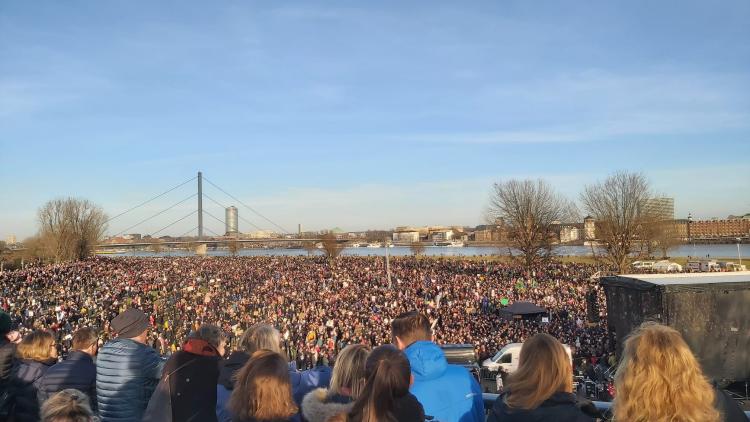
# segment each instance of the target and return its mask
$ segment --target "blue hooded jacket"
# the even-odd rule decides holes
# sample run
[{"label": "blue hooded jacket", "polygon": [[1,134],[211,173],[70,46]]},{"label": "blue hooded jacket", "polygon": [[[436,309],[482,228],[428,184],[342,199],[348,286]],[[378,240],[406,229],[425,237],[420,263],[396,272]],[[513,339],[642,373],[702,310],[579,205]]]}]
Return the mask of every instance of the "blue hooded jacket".
[{"label": "blue hooded jacket", "polygon": [[425,415],[432,416],[435,422],[484,422],[485,418],[482,394],[480,386],[475,378],[464,367],[448,364],[443,351],[434,343],[427,341],[418,341],[406,348],[404,352],[409,360],[414,381],[411,387],[410,391],[424,407]]}]

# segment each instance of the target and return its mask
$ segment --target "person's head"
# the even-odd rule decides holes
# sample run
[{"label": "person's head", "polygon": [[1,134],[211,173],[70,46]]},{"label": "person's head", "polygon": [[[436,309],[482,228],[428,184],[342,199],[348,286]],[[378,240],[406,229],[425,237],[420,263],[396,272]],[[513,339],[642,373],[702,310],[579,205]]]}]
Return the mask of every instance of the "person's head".
[{"label": "person's head", "polygon": [[255,352],[244,366],[239,371],[235,382],[235,386],[229,401],[229,408],[238,419],[245,420],[249,419],[264,420],[285,419],[297,413],[298,409],[293,399],[288,366],[285,359],[278,353],[268,350],[261,350]]},{"label": "person's head", "polygon": [[365,366],[366,384],[350,412],[352,419],[367,422],[375,422],[389,419],[395,408],[397,399],[407,394],[412,381],[410,365],[408,360],[404,353],[391,344],[376,347],[367,358]]},{"label": "person's head", "polygon": [[560,392],[571,393],[573,376],[570,358],[562,344],[555,338],[547,334],[539,333],[525,341],[520,352],[518,369],[509,377],[505,387],[509,392],[505,399],[509,407],[520,409],[534,409],[554,394]]},{"label": "person's head", "polygon": [[220,327],[212,324],[202,324],[194,334],[196,338],[204,340],[216,349],[222,357],[224,355],[227,337]]},{"label": "person's head", "polygon": [[50,332],[42,330],[35,330],[24,337],[17,347],[16,352],[17,356],[21,359],[27,359],[41,362],[57,358],[58,354],[53,335]]},{"label": "person's head", "polygon": [[430,321],[425,315],[418,312],[408,312],[398,316],[391,322],[392,336],[392,343],[402,350],[406,349],[408,346],[417,341],[432,341],[432,333]]},{"label": "person's head", "polygon": [[370,353],[370,347],[360,344],[353,344],[347,346],[340,352],[336,358],[330,385],[330,391],[335,394],[342,394],[345,392],[355,400],[359,397],[366,381],[365,370],[366,360]]},{"label": "person's head", "polygon": [[42,422],[92,422],[94,415],[90,407],[89,401],[86,395],[80,391],[73,389],[65,389],[55,394],[43,403],[41,410],[41,418]]},{"label": "person's head", "polygon": [[96,356],[98,349],[98,334],[93,328],[85,327],[75,331],[72,338],[72,348],[86,353],[93,357]]},{"label": "person's head", "polygon": [[719,414],[714,406],[715,393],[709,382],[703,374],[699,364],[679,332],[667,326],[651,322],[646,322],[632,332],[625,341],[623,355],[615,376],[615,387],[617,394],[613,405],[614,415],[617,420],[647,421],[654,420],[707,421],[719,421]]},{"label": "person's head", "polygon": [[135,308],[129,308],[118,315],[112,320],[110,326],[117,334],[118,338],[130,339],[143,344],[147,343],[147,333],[150,325],[149,320],[145,313]]},{"label": "person's head", "polygon": [[241,337],[240,342],[240,349],[249,354],[252,354],[256,351],[261,350],[268,350],[281,353],[281,348],[280,344],[281,340],[280,334],[276,328],[269,324],[265,323],[259,323],[252,326],[245,331]]}]

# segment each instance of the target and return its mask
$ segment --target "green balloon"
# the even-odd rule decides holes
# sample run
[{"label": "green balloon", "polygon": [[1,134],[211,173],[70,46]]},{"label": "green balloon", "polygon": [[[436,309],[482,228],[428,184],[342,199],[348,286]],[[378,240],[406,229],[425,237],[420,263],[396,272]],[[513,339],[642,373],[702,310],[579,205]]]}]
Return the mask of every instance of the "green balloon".
[{"label": "green balloon", "polygon": [[501,298],[500,302],[502,306],[507,306],[509,302],[509,299],[507,298]]}]

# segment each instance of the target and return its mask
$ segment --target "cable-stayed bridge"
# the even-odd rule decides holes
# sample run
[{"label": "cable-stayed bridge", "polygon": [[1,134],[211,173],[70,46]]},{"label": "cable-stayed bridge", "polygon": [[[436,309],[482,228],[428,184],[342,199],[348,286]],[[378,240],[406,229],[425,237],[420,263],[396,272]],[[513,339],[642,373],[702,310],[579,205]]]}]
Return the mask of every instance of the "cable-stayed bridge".
[{"label": "cable-stayed bridge", "polygon": [[[144,227],[146,223],[153,224],[160,217],[170,217],[170,222],[158,229],[145,234],[155,240],[169,229],[173,230],[179,223],[194,221],[196,225],[178,236],[169,236],[169,240],[160,240],[158,244],[168,246],[193,245],[197,243],[214,246],[230,242],[247,243],[265,243],[276,242],[289,243],[321,240],[316,238],[303,238],[297,233],[293,233],[258,211],[203,175],[201,171],[197,175],[113,216],[107,220],[108,225],[116,225],[121,217],[133,214],[167,195],[193,183],[198,190],[130,225],[111,233],[110,238],[117,238]],[[238,237],[236,232],[232,235],[211,229],[209,225],[204,223],[204,217],[209,217],[210,224],[219,224],[222,228],[227,223],[204,207],[204,198],[212,207],[217,206],[223,211],[229,208],[220,199],[230,199],[249,212],[261,223],[257,224],[239,213],[235,214],[238,219],[256,230],[263,231],[262,223],[279,237],[247,239]],[[155,243],[145,241],[135,241],[131,242],[110,242],[96,245],[97,249],[132,247],[147,247]],[[173,216],[176,210],[184,209],[184,204],[189,204],[192,200],[196,207],[184,215]],[[218,193],[218,200],[204,192],[204,182]],[[211,238],[206,237],[206,232],[212,234]],[[189,237],[194,237],[194,239],[184,240]]]}]

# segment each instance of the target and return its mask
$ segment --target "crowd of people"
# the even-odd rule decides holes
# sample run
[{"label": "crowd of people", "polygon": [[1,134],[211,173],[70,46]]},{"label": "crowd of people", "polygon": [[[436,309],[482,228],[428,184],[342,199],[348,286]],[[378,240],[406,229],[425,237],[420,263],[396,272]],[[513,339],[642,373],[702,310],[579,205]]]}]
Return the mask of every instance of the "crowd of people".
[{"label": "crowd of people", "polygon": [[[528,272],[518,266],[496,262],[453,259],[418,260],[410,257],[391,259],[389,281],[382,259],[367,257],[341,257],[332,262],[324,258],[282,257],[254,257],[172,258],[99,258],[73,263],[30,267],[0,274],[0,309],[10,314],[23,334],[37,327],[50,328],[55,335],[61,356],[71,347],[73,331],[82,326],[96,327],[106,341],[110,334],[110,321],[121,311],[130,306],[148,311],[153,331],[147,342],[163,354],[179,350],[181,340],[203,323],[217,321],[228,334],[229,347],[235,346],[241,333],[252,324],[263,321],[278,327],[283,337],[285,354],[302,369],[329,364],[346,344],[361,343],[374,347],[390,341],[389,323],[398,314],[412,310],[424,312],[433,323],[437,343],[474,344],[479,359],[490,357],[507,343],[520,342],[537,332],[547,332],[573,348],[576,357],[585,358],[604,355],[612,350],[604,331],[604,320],[595,326],[586,323],[586,294],[597,286],[590,278],[597,270],[591,265],[551,263]],[[507,319],[499,310],[517,301],[529,301],[550,310],[548,321]],[[603,293],[599,292],[600,310],[605,311]]]},{"label": "crowd of people", "polygon": [[[96,258],[80,262],[25,268],[0,275],[0,420],[57,422],[124,421],[310,422],[401,421],[483,422],[486,418],[480,384],[464,367],[449,364],[439,343],[473,344],[480,359],[490,356],[506,343],[524,342],[517,371],[509,376],[504,391],[489,413],[489,421],[541,420],[590,421],[601,415],[573,395],[571,363],[563,344],[584,362],[607,355],[612,347],[603,331],[606,319],[603,295],[592,278],[596,268],[587,265],[552,263],[527,271],[515,265],[477,260],[397,258],[391,261],[389,278],[381,258],[345,257],[334,260],[295,257],[191,258]],[[734,404],[708,383],[679,333],[665,326],[644,325],[630,336],[617,372],[617,397],[613,412],[618,420],[675,420],[694,421],[745,420]],[[502,308],[517,301],[530,301],[549,310],[542,319],[509,318]],[[601,310],[599,323],[586,322],[587,299],[593,293]],[[616,364],[614,354],[600,360]],[[679,379],[679,393],[669,382]]]},{"label": "crowd of people", "polygon": [[[240,338],[239,347],[225,360],[227,336],[219,326],[205,323],[189,334],[181,348],[167,359],[145,344],[151,326],[147,314],[130,307],[110,321],[114,337],[98,349],[87,326],[74,332],[74,346],[67,359],[57,363],[53,337],[48,330],[35,330],[19,340],[7,313],[0,314],[0,417],[9,422],[141,422],[171,421],[244,422],[423,422],[428,420],[448,422],[560,422],[593,422],[604,417],[592,404],[574,395],[572,364],[563,344],[547,333],[535,333],[522,345],[518,369],[508,377],[507,387],[486,416],[481,391],[477,381],[465,367],[448,364],[442,349],[433,342],[434,334],[427,316],[416,311],[398,315],[390,324],[391,343],[372,348],[363,344],[349,344],[338,355],[331,378],[292,368],[281,350],[282,336],[271,324],[261,323],[249,327]],[[615,421],[747,422],[746,416],[733,400],[709,382],[681,335],[670,327],[648,322],[637,328],[627,339],[615,381],[618,393],[612,408]],[[231,360],[240,365],[226,365]]]}]

